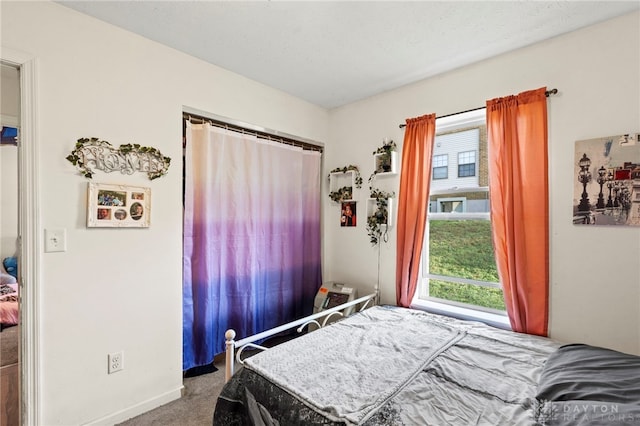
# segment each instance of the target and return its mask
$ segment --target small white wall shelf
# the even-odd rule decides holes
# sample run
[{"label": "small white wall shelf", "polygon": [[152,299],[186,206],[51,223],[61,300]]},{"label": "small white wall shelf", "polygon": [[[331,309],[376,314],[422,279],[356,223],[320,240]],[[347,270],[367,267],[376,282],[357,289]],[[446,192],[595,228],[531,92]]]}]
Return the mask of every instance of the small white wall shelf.
[{"label": "small white wall shelf", "polygon": [[351,196],[347,199],[342,199],[342,202],[350,201],[354,201],[354,192],[356,189],[356,172],[352,170],[349,170],[345,172],[333,172],[329,174],[329,193],[335,192],[345,187],[351,187]]},{"label": "small white wall shelf", "polygon": [[[393,216],[394,198],[387,198],[386,200],[387,204],[386,209],[387,207],[386,222],[382,222],[378,221],[378,223],[382,223],[388,225],[386,226],[391,227],[393,223]],[[367,199],[366,210],[367,218],[373,215],[377,212],[378,209],[377,200],[374,198]]]},{"label": "small white wall shelf", "polygon": [[397,174],[397,152],[392,150],[389,154],[384,153],[374,154],[374,168],[376,176],[395,175]]}]

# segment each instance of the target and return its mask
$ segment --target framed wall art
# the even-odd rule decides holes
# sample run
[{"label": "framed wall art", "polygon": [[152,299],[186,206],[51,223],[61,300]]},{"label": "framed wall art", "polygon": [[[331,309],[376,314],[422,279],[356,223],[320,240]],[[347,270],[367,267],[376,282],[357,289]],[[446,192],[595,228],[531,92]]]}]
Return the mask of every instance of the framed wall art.
[{"label": "framed wall art", "polygon": [[356,202],[351,201],[349,202],[341,202],[341,214],[340,225],[344,227],[356,227]]},{"label": "framed wall art", "polygon": [[151,188],[122,185],[88,183],[88,200],[87,227],[139,227],[144,228],[149,227],[150,223]]},{"label": "framed wall art", "polygon": [[577,225],[603,225],[626,226],[640,226],[640,132],[578,141],[575,143],[574,173],[573,223]]}]

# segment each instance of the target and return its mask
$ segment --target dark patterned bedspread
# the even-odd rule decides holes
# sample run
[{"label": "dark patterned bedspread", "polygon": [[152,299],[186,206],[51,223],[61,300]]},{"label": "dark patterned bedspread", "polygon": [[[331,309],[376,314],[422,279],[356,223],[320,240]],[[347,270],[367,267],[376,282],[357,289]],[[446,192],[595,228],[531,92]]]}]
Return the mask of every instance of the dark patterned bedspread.
[{"label": "dark patterned bedspread", "polygon": [[478,323],[461,321],[416,310],[385,306],[375,307],[261,353],[247,360],[243,369],[226,384],[218,400],[213,421],[214,425],[385,425],[519,425],[536,424],[536,387],[546,359],[559,345],[548,339],[500,330]]}]

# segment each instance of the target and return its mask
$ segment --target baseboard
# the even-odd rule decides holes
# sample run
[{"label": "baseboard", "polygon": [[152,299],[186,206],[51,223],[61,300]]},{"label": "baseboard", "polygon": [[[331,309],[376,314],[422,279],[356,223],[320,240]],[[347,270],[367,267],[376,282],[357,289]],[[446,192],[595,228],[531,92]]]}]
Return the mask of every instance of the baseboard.
[{"label": "baseboard", "polygon": [[97,426],[111,426],[142,414],[182,397],[184,390],[184,386],[180,386],[180,388],[174,390],[160,395],[120,411],[108,415],[99,419],[86,423],[86,425]]}]

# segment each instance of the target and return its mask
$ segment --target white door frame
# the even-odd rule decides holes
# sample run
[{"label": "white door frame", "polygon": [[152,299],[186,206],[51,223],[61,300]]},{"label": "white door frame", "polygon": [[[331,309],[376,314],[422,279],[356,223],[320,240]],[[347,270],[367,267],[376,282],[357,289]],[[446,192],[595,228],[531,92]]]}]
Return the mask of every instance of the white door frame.
[{"label": "white door frame", "polygon": [[21,101],[20,124],[21,129],[18,153],[18,190],[19,220],[18,227],[19,243],[20,311],[20,329],[21,333],[20,352],[21,372],[20,376],[21,402],[21,425],[36,425],[41,423],[40,372],[41,365],[40,350],[40,324],[39,320],[41,245],[39,177],[37,118],[37,60],[33,56],[1,46],[0,57],[2,61],[20,67],[20,91]]}]

